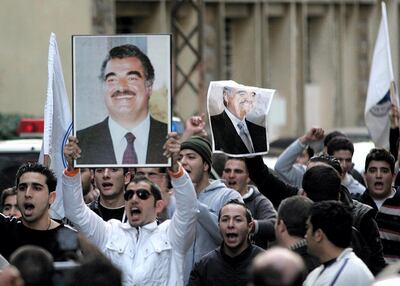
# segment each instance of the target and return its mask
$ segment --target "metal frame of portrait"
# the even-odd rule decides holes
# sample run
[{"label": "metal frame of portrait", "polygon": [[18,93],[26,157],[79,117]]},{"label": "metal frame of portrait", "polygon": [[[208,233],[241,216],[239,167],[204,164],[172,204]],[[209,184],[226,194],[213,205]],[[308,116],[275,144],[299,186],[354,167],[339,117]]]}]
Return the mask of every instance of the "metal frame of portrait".
[{"label": "metal frame of portrait", "polygon": [[[156,144],[157,150],[161,148],[161,156],[154,157],[149,161],[146,153],[146,163],[126,164],[107,161],[107,153],[100,150],[95,154],[96,159],[79,162],[80,158],[74,162],[75,167],[171,167],[171,160],[162,156],[162,147],[165,142],[167,134],[171,129],[172,112],[171,107],[172,69],[171,34],[136,34],[134,35],[72,35],[73,92],[73,120],[74,124],[73,135],[79,139],[79,131],[104,121],[109,116],[105,101],[106,96],[104,79],[100,76],[103,62],[111,49],[115,47],[128,44],[137,46],[149,58],[154,70],[154,81],[152,85],[152,90],[149,102],[149,111],[151,118],[167,127],[165,134],[158,134],[162,139],[161,145]],[[147,153],[156,147],[150,148],[151,134],[156,134],[150,132],[148,140]],[[101,142],[95,147],[100,149]]]}]

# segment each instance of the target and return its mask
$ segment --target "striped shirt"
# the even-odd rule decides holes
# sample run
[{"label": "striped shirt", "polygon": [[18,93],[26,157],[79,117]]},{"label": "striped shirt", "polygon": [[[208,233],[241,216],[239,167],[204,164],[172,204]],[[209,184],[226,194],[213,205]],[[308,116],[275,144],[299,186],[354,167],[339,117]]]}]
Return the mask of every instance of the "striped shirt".
[{"label": "striped shirt", "polygon": [[383,247],[383,252],[385,260],[389,265],[395,262],[400,261],[400,191],[396,190],[395,194],[384,201],[382,205],[379,209],[371,196],[369,194],[367,189],[361,197],[360,201],[373,207],[377,212],[376,221],[378,226]]}]

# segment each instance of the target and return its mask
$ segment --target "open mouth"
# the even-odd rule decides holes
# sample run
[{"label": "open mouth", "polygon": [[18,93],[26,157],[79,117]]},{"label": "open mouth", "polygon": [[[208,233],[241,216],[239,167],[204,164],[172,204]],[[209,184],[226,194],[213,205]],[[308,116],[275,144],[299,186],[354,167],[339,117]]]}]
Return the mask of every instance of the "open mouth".
[{"label": "open mouth", "polygon": [[32,215],[34,208],[35,208],[33,204],[31,203],[24,203],[23,208],[24,206],[24,211],[25,215]]},{"label": "open mouth", "polygon": [[137,215],[141,214],[141,210],[139,208],[133,207],[135,208],[131,208],[131,215]]},{"label": "open mouth", "polygon": [[236,233],[227,233],[226,235],[225,242],[228,243],[236,243],[238,239],[238,234]]},{"label": "open mouth", "polygon": [[225,235],[228,237],[226,238],[235,238],[239,236],[235,233],[229,233]]},{"label": "open mouth", "polygon": [[227,182],[229,187],[232,187],[236,185],[236,181],[229,181]]},{"label": "open mouth", "polygon": [[112,188],[113,184],[108,182],[106,182],[102,183],[103,190],[104,189],[108,189]]},{"label": "open mouth", "polygon": [[383,189],[384,185],[382,182],[376,182],[374,185],[375,188],[378,189]]}]

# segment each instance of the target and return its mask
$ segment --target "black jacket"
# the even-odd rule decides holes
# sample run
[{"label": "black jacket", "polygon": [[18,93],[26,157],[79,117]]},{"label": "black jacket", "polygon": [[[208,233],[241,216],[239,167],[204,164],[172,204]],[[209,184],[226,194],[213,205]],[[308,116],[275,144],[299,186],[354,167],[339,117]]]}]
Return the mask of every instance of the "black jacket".
[{"label": "black jacket", "polygon": [[276,209],[277,209],[282,200],[291,196],[298,194],[299,190],[298,188],[291,185],[287,184],[280,179],[272,173],[269,169],[264,163],[261,156],[256,156],[252,158],[246,158],[246,163],[250,178],[255,184],[260,192],[270,200],[273,204]]},{"label": "black jacket", "polygon": [[[375,220],[375,216],[376,212],[371,208],[362,204],[352,201],[350,194],[346,188],[342,185],[341,195],[340,200],[351,208],[354,217],[353,224],[363,236],[370,250],[370,256],[364,260],[372,273],[376,274],[383,269],[386,264],[383,257],[382,245],[377,224]],[[298,194],[299,190],[295,187],[287,184],[269,172],[268,168],[264,163],[261,156],[257,156],[253,158],[246,158],[246,162],[249,172],[250,178],[257,186],[260,192],[270,199],[277,209],[283,199]]]},{"label": "black jacket", "polygon": [[250,279],[250,271],[249,271],[253,258],[264,250],[254,245],[250,244],[248,248],[239,255],[235,257],[227,256],[223,251],[221,246],[202,257],[200,261],[195,264],[191,272],[188,284],[190,286],[224,286],[222,285],[231,286],[246,286]]}]

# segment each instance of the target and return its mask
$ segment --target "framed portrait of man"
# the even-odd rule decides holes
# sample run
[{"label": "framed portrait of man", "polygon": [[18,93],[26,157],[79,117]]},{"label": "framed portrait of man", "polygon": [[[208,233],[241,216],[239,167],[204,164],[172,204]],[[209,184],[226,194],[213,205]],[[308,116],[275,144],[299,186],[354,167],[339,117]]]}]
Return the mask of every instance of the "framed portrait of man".
[{"label": "framed portrait of man", "polygon": [[153,167],[165,167],[170,166],[170,161],[163,154],[163,147],[168,133],[171,129],[171,34],[161,34],[159,35],[120,35],[108,36],[76,35],[72,37],[73,65],[73,105],[74,135],[78,140],[78,145],[81,150],[81,156],[75,162],[75,167],[134,167],[138,166]]},{"label": "framed portrait of man", "polygon": [[216,81],[210,83],[208,94],[208,108],[209,120],[211,127],[213,152],[221,152],[233,157],[246,156],[262,155],[268,152],[267,116],[275,90],[242,85],[232,81]]}]

